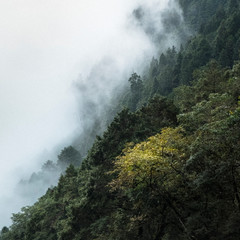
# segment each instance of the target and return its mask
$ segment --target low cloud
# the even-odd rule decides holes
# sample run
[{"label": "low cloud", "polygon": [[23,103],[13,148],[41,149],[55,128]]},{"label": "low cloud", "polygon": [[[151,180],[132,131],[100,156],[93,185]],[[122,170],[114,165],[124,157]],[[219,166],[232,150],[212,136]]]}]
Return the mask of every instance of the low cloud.
[{"label": "low cloud", "polygon": [[[21,197],[22,193],[17,192],[15,188],[21,179],[28,179],[33,172],[37,172],[43,163],[50,159],[56,162],[56,156],[63,147],[71,144],[75,138],[74,143],[85,152],[93,139],[94,134],[101,133],[105,127],[104,113],[111,107],[111,103],[117,91],[122,89],[133,71],[141,72],[145,65],[155,55],[173,45],[178,46],[186,37],[188,33],[184,26],[181,10],[175,1],[139,0],[130,1],[124,0],[116,2],[108,0],[99,1],[55,0],[3,0],[0,4],[0,27],[2,36],[0,40],[0,62],[1,66],[0,77],[0,123],[1,127],[0,144],[0,157],[2,168],[0,175],[1,188],[0,203],[0,226],[9,225],[11,213],[19,211],[22,206],[31,204],[39,198],[47,185],[40,191],[32,191],[31,187],[23,190],[29,193],[29,197]],[[87,140],[86,137],[93,128],[97,129]]]}]

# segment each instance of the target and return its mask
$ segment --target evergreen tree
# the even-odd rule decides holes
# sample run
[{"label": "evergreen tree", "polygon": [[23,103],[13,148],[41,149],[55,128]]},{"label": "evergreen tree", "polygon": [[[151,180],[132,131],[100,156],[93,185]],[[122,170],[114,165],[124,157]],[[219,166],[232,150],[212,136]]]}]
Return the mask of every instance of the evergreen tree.
[{"label": "evergreen tree", "polygon": [[59,156],[58,154],[58,158],[57,165],[63,170],[65,170],[71,163],[74,166],[79,166],[81,162],[81,156],[79,152],[74,148],[71,146],[64,148],[61,152]]}]

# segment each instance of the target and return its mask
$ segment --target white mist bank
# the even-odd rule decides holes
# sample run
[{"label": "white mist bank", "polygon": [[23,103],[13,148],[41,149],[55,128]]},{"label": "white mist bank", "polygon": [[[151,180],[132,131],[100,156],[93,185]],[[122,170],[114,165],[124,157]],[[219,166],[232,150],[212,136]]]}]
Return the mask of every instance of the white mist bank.
[{"label": "white mist bank", "polygon": [[[127,77],[134,71],[141,71],[144,65],[156,52],[156,43],[161,44],[162,50],[180,43],[178,33],[167,32],[164,22],[172,12],[179,17],[178,21],[182,22],[181,11],[175,1],[151,0],[123,0],[119,1],[103,0],[81,0],[1,0],[0,5],[0,27],[1,31],[0,46],[0,159],[1,166],[0,173],[0,227],[11,223],[10,218],[11,214],[19,211],[22,206],[32,204],[42,193],[28,199],[22,198],[15,192],[15,188],[20,179],[29,177],[31,173],[40,169],[43,162],[54,158],[52,149],[59,144],[62,146],[69,145],[74,137],[79,135],[86,125],[91,126],[91,116],[93,109],[89,111],[89,102],[94,103],[96,112],[100,114],[111,98],[114,90],[120,85],[127,81]],[[132,16],[133,10],[139,8],[143,9],[144,16],[140,21]],[[75,91],[76,82],[80,90]],[[148,30],[152,26],[152,31]]]}]

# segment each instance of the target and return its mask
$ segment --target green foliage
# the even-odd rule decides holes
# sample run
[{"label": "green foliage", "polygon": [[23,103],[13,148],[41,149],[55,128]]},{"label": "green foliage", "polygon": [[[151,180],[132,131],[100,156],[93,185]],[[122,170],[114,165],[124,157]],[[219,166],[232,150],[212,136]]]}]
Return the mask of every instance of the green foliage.
[{"label": "green foliage", "polygon": [[[138,144],[134,146],[130,143],[123,151],[124,156],[119,156],[115,164],[115,170],[113,171],[118,173],[117,179],[112,182],[111,185],[113,189],[118,188],[123,188],[131,186],[138,187],[138,185],[146,184],[150,187],[160,180],[162,188],[168,188],[175,184],[174,182],[177,181],[176,173],[182,160],[181,159],[185,154],[179,150],[181,145],[186,145],[182,143],[183,139],[180,133],[181,129],[164,128],[161,133],[151,137],[146,141]],[[168,181],[163,180],[167,174]],[[175,172],[174,177],[172,177],[172,171]]]},{"label": "green foliage", "polygon": [[131,93],[132,97],[131,97],[129,105],[131,110],[134,111],[137,109],[137,105],[141,98],[143,88],[143,84],[140,76],[135,73],[133,73],[131,77],[130,77],[128,81],[129,81],[131,89]]},{"label": "green foliage", "polygon": [[81,156],[79,152],[74,148],[71,146],[70,146],[63,149],[58,157],[57,165],[62,169],[64,170],[65,169],[71,164],[75,166],[79,166],[81,162]]},{"label": "green foliage", "polygon": [[[184,9],[185,18],[191,26],[200,28],[200,33],[191,38],[185,46],[178,50],[173,47],[160,54],[159,60],[154,57],[142,77],[135,73],[129,78],[130,88],[119,101],[131,109],[123,108],[116,116],[102,136],[98,136],[88,154],[79,167],[81,157],[78,151],[71,147],[65,148],[58,157],[58,165],[67,170],[60,178],[57,186],[51,189],[32,206],[23,208],[21,212],[13,215],[13,223],[9,228],[3,227],[0,236],[0,240],[38,240],[42,239],[53,240],[106,240],[124,240],[128,239],[151,240],[214,240],[239,240],[240,208],[240,99],[240,63],[236,61],[239,57],[236,53],[240,47],[239,16],[239,5],[237,1],[215,0],[178,0]],[[48,160],[42,170],[51,172],[57,166]],[[168,94],[168,98],[159,96]]]}]

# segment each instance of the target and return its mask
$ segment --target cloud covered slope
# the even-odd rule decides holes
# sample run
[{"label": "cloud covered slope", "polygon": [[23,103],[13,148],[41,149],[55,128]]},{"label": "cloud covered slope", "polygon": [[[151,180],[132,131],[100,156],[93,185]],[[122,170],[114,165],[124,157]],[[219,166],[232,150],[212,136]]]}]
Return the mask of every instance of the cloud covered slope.
[{"label": "cloud covered slope", "polygon": [[10,216],[12,212],[18,211],[21,206],[32,203],[33,199],[37,199],[42,193],[29,199],[19,198],[14,189],[19,180],[27,176],[40,167],[42,163],[50,158],[54,158],[53,146],[69,144],[75,137],[84,133],[84,129],[91,129],[95,123],[95,119],[100,118],[109,104],[115,90],[121,87],[133,70],[140,72],[144,66],[144,62],[157,54],[156,47],[163,50],[172,45],[178,45],[187,36],[185,29],[179,30],[183,22],[180,8],[174,1],[140,0],[130,1],[126,0],[118,1],[102,0],[83,1],[71,0],[67,1],[47,0],[40,1],[34,0],[2,0],[0,4],[0,27],[1,31],[0,46],[0,62],[1,66],[0,75],[0,125],[1,129],[0,140],[0,158],[1,162],[0,183],[1,192],[0,199],[0,225],[6,225],[10,223]]}]

